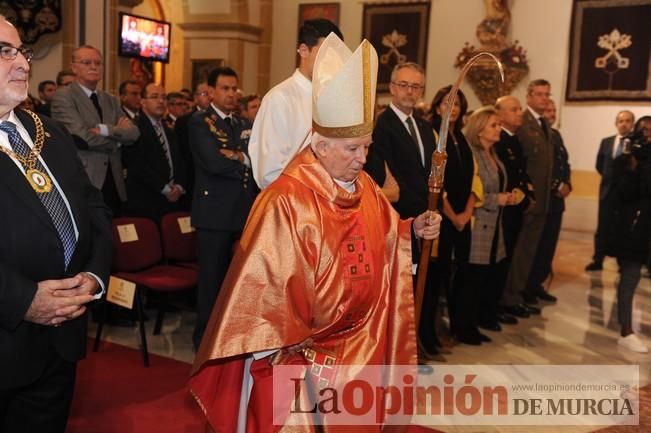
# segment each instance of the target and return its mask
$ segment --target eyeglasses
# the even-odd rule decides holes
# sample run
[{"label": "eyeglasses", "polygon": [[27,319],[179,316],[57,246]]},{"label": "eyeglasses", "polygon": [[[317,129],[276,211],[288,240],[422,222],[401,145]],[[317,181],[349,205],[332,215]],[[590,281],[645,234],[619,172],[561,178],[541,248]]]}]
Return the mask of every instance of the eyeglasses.
[{"label": "eyeglasses", "polygon": [[101,67],[103,63],[101,60],[93,60],[85,59],[76,62],[74,63],[80,64],[86,67],[88,67],[92,65],[99,67]]},{"label": "eyeglasses", "polygon": [[204,91],[196,93],[196,96],[199,96],[206,97],[210,94],[206,91]]},{"label": "eyeglasses", "polygon": [[409,89],[415,92],[421,91],[424,87],[423,85],[415,83],[401,82],[392,82],[392,84],[399,88],[399,89],[404,91],[405,90]]},{"label": "eyeglasses", "polygon": [[15,47],[11,45],[4,44],[0,44],[0,57],[5,60],[15,60],[19,52],[24,56],[27,62],[31,62],[34,54],[32,48],[22,47]]}]

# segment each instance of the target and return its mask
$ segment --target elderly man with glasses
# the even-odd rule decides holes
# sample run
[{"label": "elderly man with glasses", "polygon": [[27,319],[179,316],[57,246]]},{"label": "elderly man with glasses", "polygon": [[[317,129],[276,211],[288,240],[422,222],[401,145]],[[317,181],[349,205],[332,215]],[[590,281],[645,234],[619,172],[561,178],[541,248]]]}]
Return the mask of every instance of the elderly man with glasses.
[{"label": "elderly man with glasses", "polygon": [[[431,126],[417,116],[414,109],[423,94],[425,79],[425,70],[417,63],[401,63],[394,68],[391,75],[390,91],[392,100],[388,108],[378,117],[373,133],[373,143],[370,148],[365,169],[380,186],[394,181],[398,186],[397,200],[391,202],[403,219],[418,216],[428,209],[428,180],[434,148],[434,138]],[[426,358],[441,360],[438,347],[440,344],[435,334],[434,317],[437,296],[434,285],[435,272],[430,272],[428,288],[426,292],[419,335],[421,343],[421,355]],[[413,239],[413,263],[418,263],[417,244]]]},{"label": "elderly man with glasses", "polygon": [[71,135],[56,121],[18,108],[19,103],[27,97],[31,50],[23,47],[17,31],[4,17],[0,16],[0,145],[0,200],[3,209],[0,213],[0,369],[0,431],[8,433],[19,432],[64,433],[74,389],[76,364],[85,355],[87,327],[86,309],[88,304],[102,295],[102,288],[108,284],[111,256],[111,230],[110,213],[97,189],[92,187],[79,159]]},{"label": "elderly man with glasses", "polygon": [[127,199],[121,156],[121,146],[130,145],[139,137],[139,130],[122,111],[119,99],[99,89],[98,86],[103,74],[103,62],[101,52],[91,45],[83,45],[73,50],[71,66],[76,78],[74,83],[57,91],[52,103],[52,117],[62,123],[76,139],[79,155],[93,185],[102,190],[104,198],[116,217],[121,214],[123,205]]}]

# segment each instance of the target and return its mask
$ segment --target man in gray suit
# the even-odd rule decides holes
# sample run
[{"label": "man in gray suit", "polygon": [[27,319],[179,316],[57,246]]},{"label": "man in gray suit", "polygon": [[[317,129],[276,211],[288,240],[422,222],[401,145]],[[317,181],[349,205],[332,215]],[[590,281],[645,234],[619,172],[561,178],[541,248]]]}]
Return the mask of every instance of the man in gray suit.
[{"label": "man in gray suit", "polygon": [[75,139],[79,155],[86,170],[91,182],[96,188],[101,189],[106,203],[113,211],[115,216],[120,215],[123,203],[127,200],[121,158],[120,146],[132,144],[139,136],[138,128],[125,116],[116,97],[97,89],[99,82],[102,78],[102,55],[95,47],[84,45],[74,50],[72,56],[72,69],[76,76],[75,82],[68,86],[57,91],[52,104],[52,117],[62,123],[68,129]]},{"label": "man in gray suit", "polygon": [[[525,306],[529,314],[539,314],[541,310],[530,305],[536,303],[536,298],[540,293],[520,293],[528,289],[528,280],[534,258],[546,221],[552,187],[552,173],[554,158],[554,150],[551,140],[551,128],[543,114],[549,104],[551,93],[551,87],[549,82],[542,79],[529,82],[526,99],[527,106],[524,111],[523,122],[516,134],[520,143],[527,162],[526,170],[532,181],[537,200],[532,210],[524,214],[522,226],[516,244],[506,286],[502,299],[506,312],[512,314],[516,312],[510,310],[518,306]],[[522,304],[523,299],[528,302]]]},{"label": "man in gray suit", "polygon": [[635,119],[634,114],[630,111],[624,110],[617,113],[615,124],[618,134],[604,138],[601,142],[596,161],[596,170],[601,175],[601,179],[599,191],[598,224],[594,239],[594,253],[592,262],[587,265],[585,271],[597,271],[602,269],[606,246],[605,231],[611,219],[613,208],[611,191],[613,164],[614,159],[622,153],[623,144],[621,139],[632,132]]}]

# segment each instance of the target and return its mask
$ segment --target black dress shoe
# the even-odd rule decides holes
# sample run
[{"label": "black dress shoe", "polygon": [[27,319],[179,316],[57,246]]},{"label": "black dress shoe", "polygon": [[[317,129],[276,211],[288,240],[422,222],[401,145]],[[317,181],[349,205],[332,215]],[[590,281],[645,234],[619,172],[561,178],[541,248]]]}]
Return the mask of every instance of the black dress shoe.
[{"label": "black dress shoe", "polygon": [[478,335],[474,335],[473,333],[468,332],[465,332],[461,333],[457,333],[456,338],[457,341],[465,344],[478,346],[481,345],[481,340]]},{"label": "black dress shoe", "polygon": [[598,271],[603,270],[603,263],[594,261],[590,263],[585,267],[585,271]]},{"label": "black dress shoe", "polygon": [[537,307],[527,304],[520,304],[529,314],[530,315],[538,315],[541,313],[541,309]]},{"label": "black dress shoe", "polygon": [[507,306],[503,307],[503,310],[506,314],[520,318],[528,318],[530,317],[530,313],[529,313],[527,308],[523,307],[522,303],[517,305],[511,306]]},{"label": "black dress shoe", "polygon": [[479,324],[479,327],[483,329],[496,332],[500,332],[502,329],[498,322],[496,321],[494,322],[484,322]]},{"label": "black dress shoe", "polygon": [[538,302],[537,298],[535,294],[528,293],[524,293],[523,296],[524,303],[531,305],[536,305]]},{"label": "black dress shoe", "polygon": [[518,321],[514,316],[507,314],[503,313],[505,314],[497,314],[496,318],[499,324],[500,323],[505,324],[514,325],[518,323]]},{"label": "black dress shoe", "polygon": [[554,296],[545,291],[541,291],[536,293],[537,298],[543,301],[554,303],[556,303],[558,299]]},{"label": "black dress shoe", "polygon": [[492,339],[484,334],[483,334],[478,331],[476,331],[477,336],[482,343],[485,342],[492,342]]},{"label": "black dress shoe", "polygon": [[[424,344],[419,338],[418,343],[418,355],[419,359],[430,360],[441,362],[445,362],[445,360],[440,353],[436,346],[432,344]],[[442,357],[443,361],[440,361]]]}]

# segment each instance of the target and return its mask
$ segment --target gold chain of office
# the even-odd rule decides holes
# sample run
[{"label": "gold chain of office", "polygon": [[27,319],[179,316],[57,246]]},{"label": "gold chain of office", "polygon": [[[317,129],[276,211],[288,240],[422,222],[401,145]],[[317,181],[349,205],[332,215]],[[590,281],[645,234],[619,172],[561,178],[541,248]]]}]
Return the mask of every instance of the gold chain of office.
[{"label": "gold chain of office", "polygon": [[47,174],[35,168],[36,163],[44,145],[45,133],[42,121],[36,114],[28,110],[23,110],[31,116],[34,121],[36,132],[36,136],[34,140],[34,145],[27,156],[20,155],[10,149],[0,146],[0,151],[19,161],[25,169],[25,175],[31,187],[38,193],[46,193],[50,192],[52,188],[52,184],[51,180]]}]

